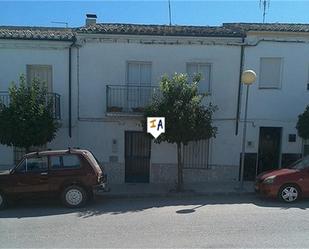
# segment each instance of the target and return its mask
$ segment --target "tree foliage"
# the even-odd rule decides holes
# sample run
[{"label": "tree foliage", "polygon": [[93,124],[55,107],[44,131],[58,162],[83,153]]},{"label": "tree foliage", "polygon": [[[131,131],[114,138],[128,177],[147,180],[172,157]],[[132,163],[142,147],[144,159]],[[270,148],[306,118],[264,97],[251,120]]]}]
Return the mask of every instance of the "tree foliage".
[{"label": "tree foliage", "polygon": [[43,83],[36,80],[28,84],[26,82],[24,76],[21,75],[19,85],[13,83],[9,90],[9,104],[0,103],[0,143],[8,146],[12,146],[24,148],[28,151],[31,146],[41,146],[53,140],[59,127],[58,123],[54,120],[52,112],[52,101],[48,96],[46,87]]},{"label": "tree foliage", "polygon": [[182,145],[189,144],[187,142],[208,139],[215,136],[217,131],[215,127],[212,124],[212,116],[216,109],[212,104],[204,105],[202,100],[207,96],[206,92],[202,94],[198,92],[198,84],[200,81],[200,75],[198,75],[193,79],[193,83],[189,83],[186,74],[176,74],[173,77],[163,76],[160,83],[160,87],[158,93],[154,95],[152,103],[148,106],[145,109],[143,124],[144,130],[147,130],[146,123],[147,117],[165,117],[165,133],[161,135],[154,141],[158,143],[165,142],[177,144],[178,164],[178,190],[182,190],[182,173],[181,150]]},{"label": "tree foliage", "polygon": [[308,105],[303,113],[298,116],[298,121],[296,127],[297,131],[298,129],[298,134],[301,138],[305,139],[309,139],[309,105]]}]

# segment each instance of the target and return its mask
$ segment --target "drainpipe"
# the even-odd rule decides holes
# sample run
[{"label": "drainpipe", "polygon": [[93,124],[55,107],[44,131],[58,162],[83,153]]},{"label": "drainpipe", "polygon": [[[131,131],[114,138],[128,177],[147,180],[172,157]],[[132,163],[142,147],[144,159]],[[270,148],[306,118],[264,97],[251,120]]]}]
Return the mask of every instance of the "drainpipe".
[{"label": "drainpipe", "polygon": [[244,61],[244,53],[245,47],[244,40],[245,42],[245,38],[243,35],[242,40],[241,50],[240,59],[240,66],[239,77],[238,88],[237,103],[236,120],[235,136],[236,135],[238,135],[239,126],[240,114],[241,96],[241,87],[242,89],[241,80],[241,76],[243,71]]},{"label": "drainpipe", "polygon": [[73,37],[73,41],[69,48],[69,99],[69,112],[68,110],[69,118],[69,136],[71,139],[72,135],[72,78],[71,74],[72,68],[72,48],[75,44],[76,43],[76,39],[77,38]]}]

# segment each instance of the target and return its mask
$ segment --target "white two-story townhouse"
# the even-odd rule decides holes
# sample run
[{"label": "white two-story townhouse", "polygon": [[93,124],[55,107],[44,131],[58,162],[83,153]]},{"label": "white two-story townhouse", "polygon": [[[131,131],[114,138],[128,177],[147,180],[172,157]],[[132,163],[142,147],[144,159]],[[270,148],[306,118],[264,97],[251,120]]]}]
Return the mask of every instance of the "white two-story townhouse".
[{"label": "white two-story townhouse", "polygon": [[[245,44],[243,47],[243,64],[245,69],[253,69],[257,74],[257,80],[250,88],[249,96],[248,115],[248,125],[246,147],[246,156],[247,160],[245,173],[247,179],[254,179],[255,175],[263,171],[287,166],[292,162],[304,155],[308,154],[308,146],[307,141],[303,141],[297,134],[296,125],[298,117],[309,103],[309,61],[308,57],[309,53],[309,25],[305,24],[275,24],[234,23],[222,25],[234,29],[238,29],[246,32]],[[243,111],[240,120],[240,134],[242,127]],[[245,102],[243,93],[241,103]]]},{"label": "white two-story townhouse", "polygon": [[[76,139],[73,135],[73,127],[76,127],[76,113],[73,112],[73,106],[76,106],[76,79],[74,79],[76,67],[72,65],[76,59],[76,55],[72,46],[75,38],[71,29],[30,27],[8,27],[2,26],[0,30],[0,100],[5,104],[9,103],[8,90],[12,82],[18,83],[20,75],[23,75],[29,83],[33,78],[37,78],[46,83],[48,88],[49,96],[53,102],[53,110],[54,118],[60,121],[61,126],[54,141],[46,146],[46,148],[61,148],[76,145]],[[23,153],[20,148],[7,147],[0,144],[0,168],[4,168],[11,167],[15,162],[19,160]]]},{"label": "white two-story townhouse", "polygon": [[189,78],[196,73],[201,73],[203,78],[200,84],[200,91],[209,93],[208,101],[219,107],[214,117],[214,124],[218,129],[218,133],[215,139],[193,143],[184,148],[184,181],[236,180],[238,178],[240,142],[239,136],[235,135],[238,94],[238,86],[240,71],[240,55],[243,32],[235,31],[228,28],[213,27],[176,26],[93,23],[80,29],[76,33],[76,41],[78,53],[77,69],[78,101],[78,146],[90,149],[103,163],[108,171],[110,180],[117,183],[130,182],[175,183],[177,174],[176,167],[177,160],[176,145],[164,143],[156,144],[143,134],[141,125],[142,109],[151,99],[152,92],[158,87],[161,76],[165,74],[172,76],[175,72],[182,73],[188,73]]}]

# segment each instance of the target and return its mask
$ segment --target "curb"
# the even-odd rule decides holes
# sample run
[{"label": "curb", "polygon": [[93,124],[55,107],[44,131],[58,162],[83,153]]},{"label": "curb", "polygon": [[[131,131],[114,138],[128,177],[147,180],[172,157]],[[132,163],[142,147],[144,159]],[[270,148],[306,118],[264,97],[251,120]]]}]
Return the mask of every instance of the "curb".
[{"label": "curb", "polygon": [[104,197],[110,199],[116,199],[125,198],[123,199],[130,198],[144,198],[165,197],[191,197],[212,196],[210,197],[219,196],[246,196],[255,195],[255,193],[250,191],[246,191],[248,192],[195,192],[175,193],[168,192],[166,193],[114,193],[116,194],[108,193],[98,193],[97,196]]}]

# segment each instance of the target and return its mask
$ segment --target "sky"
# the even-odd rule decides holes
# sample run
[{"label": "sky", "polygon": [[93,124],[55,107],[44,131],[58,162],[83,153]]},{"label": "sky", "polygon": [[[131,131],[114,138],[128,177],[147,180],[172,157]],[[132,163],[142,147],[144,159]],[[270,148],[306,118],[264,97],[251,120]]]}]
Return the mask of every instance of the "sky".
[{"label": "sky", "polygon": [[[146,0],[125,0],[75,1],[6,1],[0,0],[0,26],[6,25],[19,26],[65,26],[65,24],[56,24],[51,22],[67,22],[70,27],[84,26],[86,13],[93,13],[97,14],[98,18],[97,22],[104,23],[126,23],[149,24],[169,24],[168,5],[168,0],[158,0],[154,1]],[[217,26],[227,22],[262,22],[262,11],[259,6],[260,0],[243,0],[239,1],[227,0],[201,0],[197,1],[191,0],[170,0],[172,16],[172,24],[177,25],[204,25]],[[303,23],[309,23],[309,0],[303,1],[269,0],[270,4],[266,16],[266,22]]]}]

